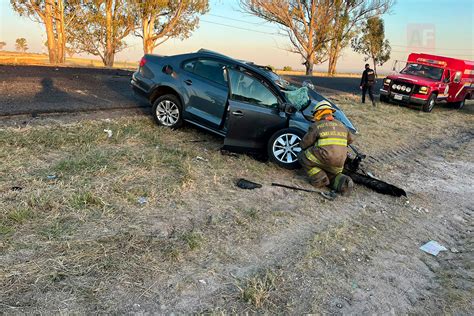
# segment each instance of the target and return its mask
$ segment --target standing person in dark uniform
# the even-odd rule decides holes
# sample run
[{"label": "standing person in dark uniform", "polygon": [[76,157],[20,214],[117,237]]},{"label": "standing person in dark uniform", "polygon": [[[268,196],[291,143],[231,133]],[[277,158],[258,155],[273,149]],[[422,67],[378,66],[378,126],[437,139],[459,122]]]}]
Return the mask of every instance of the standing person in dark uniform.
[{"label": "standing person in dark uniform", "polygon": [[360,88],[362,91],[362,103],[366,103],[365,102],[366,93],[368,92],[371,102],[372,100],[372,105],[375,106],[375,103],[373,95],[373,87],[375,83],[375,74],[374,70],[370,69],[370,68],[369,64],[365,64],[365,69],[362,75],[360,84]]}]

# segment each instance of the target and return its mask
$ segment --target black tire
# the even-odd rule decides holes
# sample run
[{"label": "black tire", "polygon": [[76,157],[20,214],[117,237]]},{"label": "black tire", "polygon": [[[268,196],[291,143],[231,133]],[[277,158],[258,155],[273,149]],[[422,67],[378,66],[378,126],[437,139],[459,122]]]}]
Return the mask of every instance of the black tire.
[{"label": "black tire", "polygon": [[[301,148],[299,147],[299,143],[305,133],[299,129],[293,128],[285,128],[274,133],[270,138],[267,145],[267,152],[269,160],[286,169],[295,169],[300,167],[297,156],[301,152]],[[281,149],[284,151],[280,153]]]},{"label": "black tire", "polygon": [[432,111],[434,107],[436,102],[437,94],[433,93],[432,93],[425,104],[422,106],[422,110],[425,112],[430,112]]},{"label": "black tire", "polygon": [[466,95],[463,100],[458,102],[454,102],[453,105],[454,108],[459,110],[463,108],[467,99],[468,99],[468,96]]},{"label": "black tire", "polygon": [[380,100],[380,102],[387,103],[389,103],[389,98],[386,96],[381,94],[379,98]]},{"label": "black tire", "polygon": [[178,97],[172,94],[167,94],[157,98],[153,104],[152,110],[152,114],[157,124],[171,128],[178,128],[183,125],[182,112],[182,105]]}]

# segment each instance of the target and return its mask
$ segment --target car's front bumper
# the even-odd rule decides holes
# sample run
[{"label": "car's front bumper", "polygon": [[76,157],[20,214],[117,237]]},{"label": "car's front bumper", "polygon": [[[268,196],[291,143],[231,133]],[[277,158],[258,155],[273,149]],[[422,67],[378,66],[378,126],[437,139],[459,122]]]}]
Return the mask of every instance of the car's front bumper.
[{"label": "car's front bumper", "polygon": [[[428,96],[426,96],[426,98],[421,97],[412,95],[406,95],[394,93],[389,91],[382,88],[381,90],[380,88],[380,93],[381,97],[382,95],[386,97],[391,101],[400,103],[411,104],[423,105],[427,102],[428,98]],[[395,98],[396,95],[401,97]]]}]

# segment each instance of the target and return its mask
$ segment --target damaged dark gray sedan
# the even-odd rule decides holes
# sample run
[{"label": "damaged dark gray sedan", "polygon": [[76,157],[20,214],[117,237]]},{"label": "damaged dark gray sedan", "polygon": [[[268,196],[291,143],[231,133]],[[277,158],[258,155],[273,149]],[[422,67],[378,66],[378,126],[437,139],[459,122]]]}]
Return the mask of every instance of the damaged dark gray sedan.
[{"label": "damaged dark gray sedan", "polygon": [[[136,93],[147,98],[153,106],[153,116],[158,124],[173,128],[181,127],[185,121],[224,137],[224,145],[227,150],[245,152],[262,152],[267,154],[269,159],[281,166],[290,169],[298,166],[297,156],[300,151],[299,142],[312,123],[312,109],[315,103],[326,99],[311,89],[291,85],[268,68],[251,63],[237,60],[211,51],[201,50],[196,53],[169,56],[145,55],[140,62],[139,68],[132,76],[131,84]],[[340,109],[332,103],[337,110],[334,116],[346,125],[352,132],[356,132],[355,128]]]}]

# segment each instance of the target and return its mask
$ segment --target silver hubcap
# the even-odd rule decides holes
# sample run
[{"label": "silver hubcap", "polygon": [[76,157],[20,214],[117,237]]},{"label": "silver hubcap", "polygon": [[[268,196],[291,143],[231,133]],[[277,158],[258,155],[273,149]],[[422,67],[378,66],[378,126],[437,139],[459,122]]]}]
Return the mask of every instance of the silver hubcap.
[{"label": "silver hubcap", "polygon": [[435,104],[435,100],[433,99],[431,99],[429,104],[429,108],[432,109],[433,108]]},{"label": "silver hubcap", "polygon": [[297,155],[301,152],[301,148],[299,145],[301,138],[295,134],[287,133],[279,136],[274,142],[272,146],[273,153],[277,160],[283,163],[294,163],[297,159]]},{"label": "silver hubcap", "polygon": [[176,124],[179,119],[179,110],[177,105],[171,101],[167,100],[163,100],[157,105],[156,110],[156,115],[158,119],[161,123],[162,124],[166,126],[172,126]]}]

